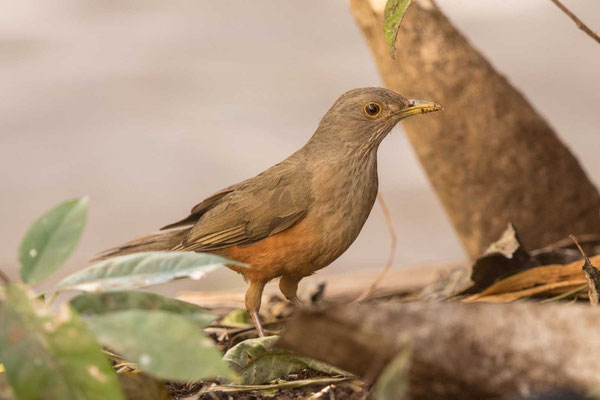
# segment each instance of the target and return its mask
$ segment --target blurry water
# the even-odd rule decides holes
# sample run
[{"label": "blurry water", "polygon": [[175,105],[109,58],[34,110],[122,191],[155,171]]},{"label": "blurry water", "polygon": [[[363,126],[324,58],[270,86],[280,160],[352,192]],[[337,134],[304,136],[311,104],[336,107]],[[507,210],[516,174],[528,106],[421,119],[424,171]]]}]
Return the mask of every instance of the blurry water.
[{"label": "blurry water", "polygon": [[[251,176],[286,157],[309,138],[322,115],[338,95],[351,88],[381,84],[371,55],[350,13],[348,3],[343,0],[278,2],[271,1],[127,0],[55,0],[47,1],[23,0],[3,3],[0,25],[0,267],[16,277],[16,249],[27,226],[37,216],[63,199],[88,194],[92,199],[90,217],[83,241],[68,266],[69,271],[81,267],[92,254],[185,216],[194,204],[222,187]],[[598,123],[600,47],[581,32],[547,0],[476,1],[440,0],[442,6],[466,34],[526,95],[559,131],[598,183],[600,169]],[[466,258],[399,127],[383,144],[380,153],[381,190],[390,207],[399,236],[398,266],[462,259]],[[388,254],[389,237],[380,211],[377,207],[356,243],[329,271],[382,266]],[[596,0],[567,1],[594,29],[600,29],[600,3]],[[225,271],[194,287],[217,287],[216,280],[232,278],[235,285],[241,283],[233,273]]]}]

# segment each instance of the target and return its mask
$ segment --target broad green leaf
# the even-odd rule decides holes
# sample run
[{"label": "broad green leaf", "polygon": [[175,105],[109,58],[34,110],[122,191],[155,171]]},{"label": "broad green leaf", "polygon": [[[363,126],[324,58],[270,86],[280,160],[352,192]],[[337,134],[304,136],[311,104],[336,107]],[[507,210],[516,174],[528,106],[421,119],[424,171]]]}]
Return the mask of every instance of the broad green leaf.
[{"label": "broad green leaf", "polygon": [[82,317],[91,317],[117,311],[132,310],[158,310],[176,314],[190,319],[200,327],[205,327],[215,320],[215,315],[193,304],[178,300],[165,297],[154,293],[134,291],[118,291],[120,292],[88,293],[81,294],[71,300],[70,304]]},{"label": "broad green leaf", "polygon": [[276,336],[269,336],[260,338],[246,340],[233,347],[225,354],[224,359],[241,378],[242,384],[249,385],[263,384],[291,373],[299,371],[306,368],[310,368],[331,375],[341,375],[348,376],[348,373],[330,365],[274,347],[279,338]]},{"label": "broad green leaf", "polygon": [[199,327],[182,316],[163,311],[129,310],[104,314],[84,318],[98,339],[100,343],[113,350],[127,360],[136,364],[144,371],[157,377],[172,380],[184,381],[218,377],[232,377],[231,371],[222,359],[221,354],[212,340],[206,337]]},{"label": "broad green leaf", "polygon": [[225,326],[232,327],[243,328],[251,326],[250,319],[248,312],[244,309],[237,309],[232,311],[223,318],[220,322],[220,324]]},{"label": "broad green leaf", "polygon": [[408,393],[409,381],[408,374],[409,370],[411,353],[410,349],[405,349],[396,356],[385,368],[380,375],[376,383],[374,390],[374,395],[376,400],[401,400],[406,398]]},{"label": "broad green leaf", "polygon": [[411,0],[388,0],[385,7],[384,16],[384,32],[387,43],[390,49],[390,53],[393,59],[394,58],[396,49],[395,44],[400,25],[405,13],[411,3]]},{"label": "broad green leaf", "polygon": [[22,286],[10,285],[0,291],[0,360],[5,366],[7,379],[13,390],[16,397],[21,400],[40,399],[82,400],[87,399],[124,399],[116,376],[109,362],[83,322],[65,306],[58,315],[32,301]]},{"label": "broad green leaf", "polygon": [[74,250],[81,237],[87,216],[88,198],[86,197],[64,202],[46,213],[32,224],[22,241],[19,252],[19,260],[21,265],[20,274],[23,281],[29,284],[35,284],[39,283],[63,266],[64,263]]},{"label": "broad green leaf", "polygon": [[144,287],[164,283],[174,279],[185,278],[200,279],[210,272],[224,265],[246,265],[211,254],[191,252],[145,252],[122,256],[98,262],[63,279],[57,286],[56,290],[78,290],[90,292],[111,291]]}]

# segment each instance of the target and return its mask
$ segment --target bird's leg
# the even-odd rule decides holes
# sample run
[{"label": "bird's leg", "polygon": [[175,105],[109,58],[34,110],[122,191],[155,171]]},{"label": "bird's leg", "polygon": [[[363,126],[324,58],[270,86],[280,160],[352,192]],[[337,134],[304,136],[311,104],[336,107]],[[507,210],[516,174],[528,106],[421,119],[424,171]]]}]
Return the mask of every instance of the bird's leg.
[{"label": "bird's leg", "polygon": [[290,301],[298,305],[303,304],[297,296],[297,291],[299,282],[302,278],[301,276],[293,275],[283,275],[280,279],[279,283],[279,287],[282,294]]},{"label": "bird's leg", "polygon": [[255,281],[251,281],[249,287],[246,292],[245,297],[245,305],[247,310],[260,337],[265,337],[264,331],[260,322],[258,312],[260,308],[261,304],[261,300],[264,287],[266,282]]}]

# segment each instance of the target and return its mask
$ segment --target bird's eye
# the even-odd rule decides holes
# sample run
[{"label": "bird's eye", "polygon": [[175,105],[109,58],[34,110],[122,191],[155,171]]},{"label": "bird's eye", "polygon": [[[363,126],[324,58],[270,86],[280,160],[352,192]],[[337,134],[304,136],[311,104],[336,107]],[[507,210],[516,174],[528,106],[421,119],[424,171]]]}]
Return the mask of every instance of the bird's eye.
[{"label": "bird's eye", "polygon": [[379,116],[381,112],[381,107],[379,103],[375,102],[369,102],[364,105],[363,109],[367,116],[372,117],[370,118],[375,118]]}]

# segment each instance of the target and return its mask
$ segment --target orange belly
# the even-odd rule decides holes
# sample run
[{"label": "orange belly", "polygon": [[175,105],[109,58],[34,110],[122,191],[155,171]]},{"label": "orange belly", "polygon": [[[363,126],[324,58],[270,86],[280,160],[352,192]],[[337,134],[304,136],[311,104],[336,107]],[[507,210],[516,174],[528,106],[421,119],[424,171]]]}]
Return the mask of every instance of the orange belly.
[{"label": "orange belly", "polygon": [[309,218],[305,218],[290,228],[245,247],[235,246],[221,250],[219,253],[234,260],[248,264],[250,267],[229,266],[229,268],[243,275],[246,280],[258,282],[265,282],[284,275],[308,276],[321,266],[312,264],[314,259],[319,253],[321,241],[318,227],[311,223]]}]

